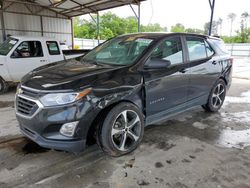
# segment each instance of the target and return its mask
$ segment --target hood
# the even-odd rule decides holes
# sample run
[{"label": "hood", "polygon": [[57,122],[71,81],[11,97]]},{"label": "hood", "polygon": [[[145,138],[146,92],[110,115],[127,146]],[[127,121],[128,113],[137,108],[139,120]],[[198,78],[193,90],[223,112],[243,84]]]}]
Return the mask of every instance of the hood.
[{"label": "hood", "polygon": [[74,59],[64,62],[59,62],[47,65],[34,70],[25,76],[22,80],[21,84],[28,87],[35,89],[42,90],[76,90],[87,87],[91,87],[101,80],[103,81],[107,79],[112,72],[118,70],[123,69],[126,67],[116,66],[102,65],[98,65],[91,63],[86,62],[82,63]]}]

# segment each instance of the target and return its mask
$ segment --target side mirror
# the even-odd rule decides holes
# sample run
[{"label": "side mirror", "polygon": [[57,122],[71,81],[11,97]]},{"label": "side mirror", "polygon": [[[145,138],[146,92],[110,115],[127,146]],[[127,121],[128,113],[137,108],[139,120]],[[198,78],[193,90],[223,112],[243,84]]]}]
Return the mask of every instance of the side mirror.
[{"label": "side mirror", "polygon": [[147,69],[160,69],[169,67],[171,64],[172,63],[168,60],[161,59],[157,58],[151,58],[151,60],[150,58],[146,64],[145,64],[144,68]]}]

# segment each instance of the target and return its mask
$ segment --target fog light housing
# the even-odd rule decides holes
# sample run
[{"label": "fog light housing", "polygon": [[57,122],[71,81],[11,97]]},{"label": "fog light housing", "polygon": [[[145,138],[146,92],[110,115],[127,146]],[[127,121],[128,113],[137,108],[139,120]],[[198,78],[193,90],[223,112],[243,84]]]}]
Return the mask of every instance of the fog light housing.
[{"label": "fog light housing", "polygon": [[74,122],[72,122],[63,124],[60,130],[60,133],[65,136],[71,137],[73,136],[77,125],[78,125],[78,121]]}]

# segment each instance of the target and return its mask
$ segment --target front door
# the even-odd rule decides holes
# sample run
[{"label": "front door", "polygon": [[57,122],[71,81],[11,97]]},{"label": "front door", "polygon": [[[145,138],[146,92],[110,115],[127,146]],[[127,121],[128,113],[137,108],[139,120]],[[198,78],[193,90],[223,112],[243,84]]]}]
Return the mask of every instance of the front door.
[{"label": "front door", "polygon": [[45,56],[43,51],[42,49],[42,45],[40,41],[25,41],[21,43],[18,46],[10,56],[9,58],[8,56],[7,64],[9,72],[13,81],[19,82],[22,77],[34,69],[48,63],[47,56]]},{"label": "front door", "polygon": [[185,104],[184,104],[187,100],[187,90],[189,81],[187,76],[185,70],[188,64],[184,62],[183,50],[182,46],[184,46],[180,37],[172,37],[166,39],[159,43],[152,53],[148,61],[153,58],[168,60],[172,63],[168,68],[158,69],[145,70],[144,73],[145,86],[146,104],[147,124],[151,123],[160,119],[163,119],[167,114],[174,113],[174,111],[180,108],[185,108]]}]

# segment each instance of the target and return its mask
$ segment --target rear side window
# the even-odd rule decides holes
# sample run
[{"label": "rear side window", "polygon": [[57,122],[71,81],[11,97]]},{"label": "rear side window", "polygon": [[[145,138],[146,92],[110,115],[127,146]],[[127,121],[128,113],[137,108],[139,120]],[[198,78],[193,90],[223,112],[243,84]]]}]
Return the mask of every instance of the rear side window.
[{"label": "rear side window", "polygon": [[183,54],[182,45],[180,37],[175,37],[173,38],[167,39],[160,43],[153,51],[150,57],[157,58],[171,61],[171,65],[175,65],[183,63]]},{"label": "rear side window", "polygon": [[211,57],[215,53],[207,41],[201,38],[193,37],[187,37],[186,42],[187,40],[187,44],[189,56],[190,61],[194,61],[196,60],[203,59]]},{"label": "rear side window", "polygon": [[187,44],[189,55],[189,57],[190,61],[191,61],[207,58],[206,48],[204,40],[199,38],[193,37],[187,37]]},{"label": "rear side window", "polygon": [[43,57],[43,53],[42,46],[40,41],[24,41],[17,47],[11,56],[13,58],[20,58],[37,57]]},{"label": "rear side window", "polygon": [[57,42],[55,41],[47,41],[46,43],[48,48],[49,54],[52,55],[60,55],[60,50]]}]

